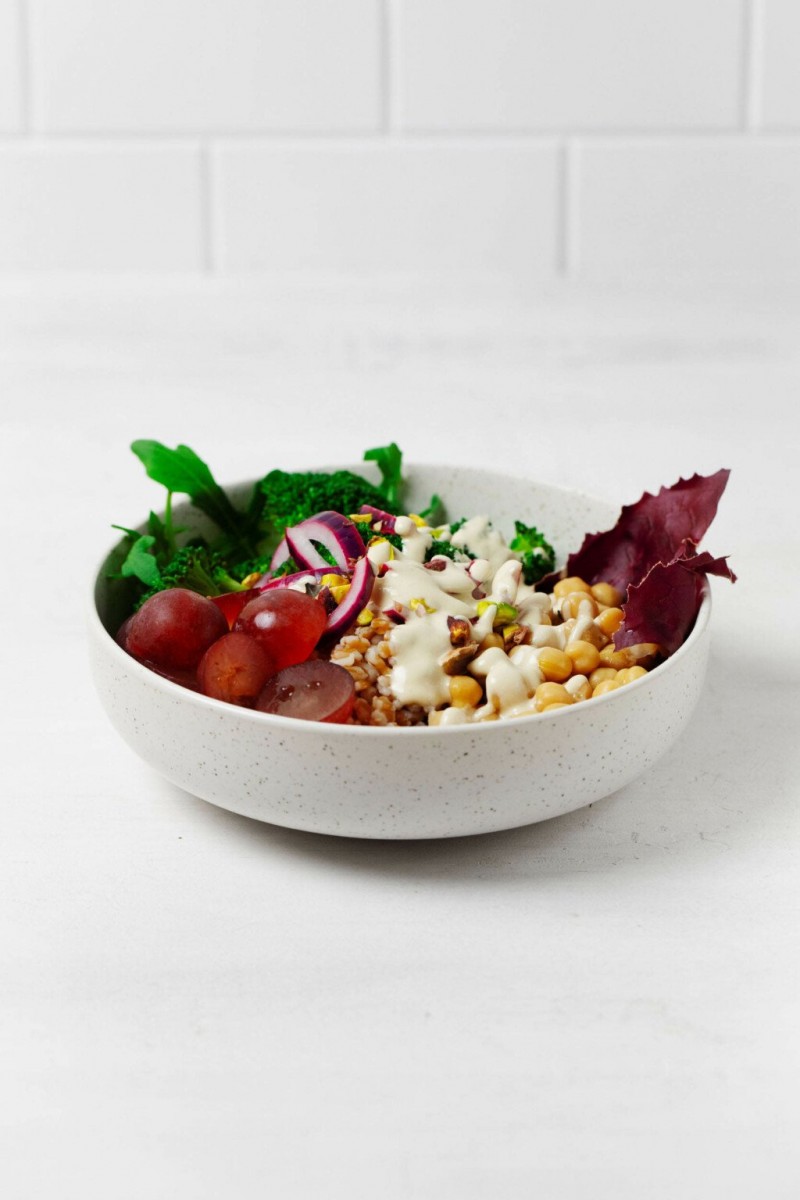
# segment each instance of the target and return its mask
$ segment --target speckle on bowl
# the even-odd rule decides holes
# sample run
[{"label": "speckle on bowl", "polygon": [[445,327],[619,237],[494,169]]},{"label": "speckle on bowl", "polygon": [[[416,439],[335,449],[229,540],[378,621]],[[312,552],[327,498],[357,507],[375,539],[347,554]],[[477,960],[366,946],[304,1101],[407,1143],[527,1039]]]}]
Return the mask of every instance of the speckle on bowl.
[{"label": "speckle on bowl", "polygon": [[[164,777],[211,803],[259,820],[303,830],[353,837],[402,839],[462,836],[511,828],[553,817],[595,802],[633,780],[667,751],[686,725],[699,699],[707,664],[711,600],[708,587],[694,628],[678,653],[644,677],[602,697],[551,713],[475,726],[395,729],[317,724],[250,711],[209,699],[159,677],[128,656],[112,637],[126,613],[124,590],[106,574],[119,549],[114,547],[94,579],[89,624],[92,668],[98,692],[115,728],[135,751]],[[423,507],[435,491],[444,498],[450,518],[486,513],[510,536],[516,517],[545,530],[561,559],[579,545],[585,532],[606,528],[615,521],[619,507],[577,492],[481,470],[423,466],[408,468],[409,508]],[[176,508],[176,519],[194,532],[207,532],[206,519],[187,504]],[[228,489],[244,501],[251,483]]]}]

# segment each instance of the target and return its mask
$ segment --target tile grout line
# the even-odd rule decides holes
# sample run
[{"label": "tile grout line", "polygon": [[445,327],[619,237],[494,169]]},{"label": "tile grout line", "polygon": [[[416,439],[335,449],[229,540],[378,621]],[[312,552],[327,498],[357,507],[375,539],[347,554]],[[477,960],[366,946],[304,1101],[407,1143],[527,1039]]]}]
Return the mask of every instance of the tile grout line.
[{"label": "tile grout line", "polygon": [[379,10],[379,28],[378,32],[379,44],[378,56],[379,74],[379,116],[378,129],[380,134],[384,136],[389,132],[391,121],[391,9],[390,0],[383,0]]},{"label": "tile grout line", "polygon": [[[394,140],[412,145],[446,145],[464,147],[500,146],[514,148],[535,147],[575,139],[592,143],[610,143],[623,145],[746,141],[750,130],[740,127],[689,129],[598,129],[487,130],[456,129],[438,131],[394,127]],[[154,144],[196,145],[204,137],[241,144],[251,143],[271,147],[282,147],[287,145],[328,146],[358,143],[371,147],[385,138],[383,131],[359,130],[330,131],[222,129],[211,133],[201,128],[162,130],[148,130],[109,129],[67,129],[29,130],[31,135],[52,145],[105,143],[117,145]],[[758,128],[759,138],[765,141],[796,143],[800,137],[800,127],[791,126],[784,128]],[[2,131],[0,141],[20,141],[19,131]]]},{"label": "tile grout line", "polygon": [[20,107],[21,129],[22,133],[28,136],[32,131],[32,98],[31,41],[30,14],[28,0],[18,0],[17,4],[18,24],[18,37],[17,41],[19,58],[20,86]]},{"label": "tile grout line", "polygon": [[764,13],[763,0],[744,0],[742,61],[741,66],[741,131],[752,133],[760,130],[762,117],[763,47]]},{"label": "tile grout line", "polygon": [[381,58],[382,86],[382,120],[381,129],[384,136],[395,136],[401,127],[401,100],[399,84],[400,70],[399,32],[401,17],[398,0],[383,0],[382,9],[382,54]]}]

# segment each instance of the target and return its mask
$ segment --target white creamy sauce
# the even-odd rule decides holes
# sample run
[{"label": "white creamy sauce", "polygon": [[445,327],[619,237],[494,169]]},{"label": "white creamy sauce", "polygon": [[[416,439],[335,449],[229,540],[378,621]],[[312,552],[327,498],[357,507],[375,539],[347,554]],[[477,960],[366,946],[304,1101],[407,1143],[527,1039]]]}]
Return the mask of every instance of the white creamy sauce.
[{"label": "white creamy sauce", "polygon": [[579,674],[569,678],[564,685],[567,691],[574,696],[578,694],[584,685],[588,683],[588,679],[586,675]]},{"label": "white creamy sauce", "polygon": [[474,659],[469,668],[471,674],[480,677],[485,677],[485,686],[487,702],[494,710],[502,716],[510,709],[526,702],[530,695],[528,686],[522,673],[504,651],[497,646],[484,651]]},{"label": "white creamy sauce", "polygon": [[417,561],[399,556],[388,562],[386,573],[377,579],[373,591],[373,599],[381,610],[400,607],[415,608],[421,603],[437,611],[443,610],[455,616],[472,616],[475,611],[475,602],[470,598],[474,586],[460,565],[452,563],[443,571],[432,570]]},{"label": "white creamy sauce", "polygon": [[532,645],[522,645],[512,649],[509,656],[514,665],[521,674],[531,694],[543,681],[543,676],[538,662],[539,652],[537,648]]},{"label": "white creamy sauce", "polygon": [[[455,561],[438,555],[433,566],[423,563],[433,539],[433,530],[421,528],[410,517],[397,517],[394,530],[402,539],[402,552],[378,539],[369,546],[368,555],[376,573],[371,602],[374,610],[397,613],[405,622],[396,624],[388,636],[392,656],[390,674],[385,680],[399,705],[418,704],[429,710],[429,723],[441,726],[519,716],[534,712],[534,691],[544,681],[538,660],[542,647],[565,648],[568,643],[584,636],[593,619],[588,612],[557,625],[551,622],[559,617],[558,602],[522,582],[522,563],[485,516],[473,517],[449,538],[453,546],[479,556],[473,560]],[[468,619],[471,642],[481,644],[492,633],[501,603],[517,610],[512,620],[531,629],[531,643],[513,647],[508,654],[500,646],[488,646],[464,669],[484,684],[485,700],[478,709],[450,705],[450,678],[442,664],[453,649],[448,617]],[[567,683],[568,690],[576,696],[587,679],[577,675]]]},{"label": "white creamy sauce", "polygon": [[476,557],[488,560],[491,575],[493,576],[499,567],[510,558],[518,557],[508,547],[502,533],[492,527],[490,520],[487,516],[475,516],[469,520],[451,536],[451,544],[462,549],[468,548]]},{"label": "white creamy sauce", "polygon": [[493,576],[491,588],[491,599],[499,603],[515,604],[520,583],[522,567],[521,562],[515,559],[508,559],[499,566]]},{"label": "white creamy sauce", "polygon": [[400,704],[438,705],[448,703],[450,698],[448,680],[439,660],[452,649],[446,611],[411,618],[404,624],[396,626],[389,635],[389,643],[394,659],[391,675],[392,691]]},{"label": "white creamy sauce", "polygon": [[550,647],[564,650],[566,644],[566,633],[563,626],[555,626],[547,624],[534,625],[532,632],[532,645],[537,648]]}]

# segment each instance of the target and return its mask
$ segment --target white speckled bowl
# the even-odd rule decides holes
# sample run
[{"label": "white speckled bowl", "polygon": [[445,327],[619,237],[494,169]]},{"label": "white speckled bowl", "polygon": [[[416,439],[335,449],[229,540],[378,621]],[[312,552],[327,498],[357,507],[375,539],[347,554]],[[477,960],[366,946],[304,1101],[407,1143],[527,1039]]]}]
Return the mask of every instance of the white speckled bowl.
[{"label": "white speckled bowl", "polygon": [[[603,697],[552,713],[470,727],[392,729],[317,724],[263,714],[218,702],[172,684],[137,663],[118,646],[111,635],[126,614],[120,588],[105,577],[111,551],[94,581],[90,620],[91,657],[96,686],[114,726],[133,749],[167,779],[214,804],[257,819],[299,829],[343,836],[398,839],[456,836],[502,830],[553,817],[594,802],[631,781],[665,753],[689,721],[703,686],[709,643],[710,593],[708,589],[693,631],[677,653],[645,677]],[[499,528],[512,533],[514,517],[529,521],[546,531],[562,560],[586,532],[613,525],[620,507],[573,492],[485,471],[426,466],[408,469],[409,507],[424,506],[434,490],[444,498],[450,517],[488,512]],[[188,505],[176,508],[176,517],[200,533],[207,527],[204,518]],[[229,490],[244,500],[252,483]]]}]

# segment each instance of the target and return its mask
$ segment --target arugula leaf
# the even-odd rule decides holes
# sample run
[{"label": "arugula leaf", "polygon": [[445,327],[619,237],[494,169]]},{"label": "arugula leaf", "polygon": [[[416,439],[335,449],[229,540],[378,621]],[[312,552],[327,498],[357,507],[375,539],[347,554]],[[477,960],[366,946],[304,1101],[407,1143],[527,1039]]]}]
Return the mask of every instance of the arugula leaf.
[{"label": "arugula leaf", "polygon": [[149,477],[166,487],[169,492],[188,495],[194,504],[209,516],[220,529],[238,541],[243,534],[244,516],[235,509],[223,489],[218,485],[206,463],[187,445],[179,445],[173,450],[154,440],[141,439],[131,443],[131,449],[142,462]]},{"label": "arugula leaf", "polygon": [[444,513],[444,505],[439,495],[434,493],[431,498],[427,507],[418,513],[431,527],[439,523]]},{"label": "arugula leaf", "polygon": [[365,461],[374,461],[377,465],[382,477],[379,489],[386,498],[387,504],[395,509],[399,506],[403,482],[402,477],[402,452],[395,442],[386,446],[365,450],[363,457]]},{"label": "arugula leaf", "polygon": [[151,511],[148,518],[148,532],[154,541],[154,554],[158,561],[169,559],[177,550],[175,535],[181,529],[175,529],[171,524],[171,507],[168,503],[167,510],[170,521],[164,522],[155,512]]},{"label": "arugula leaf", "polygon": [[124,578],[135,577],[150,588],[160,586],[162,580],[157,560],[152,551],[156,539],[150,535],[141,535],[136,538],[120,568],[120,575]]}]

